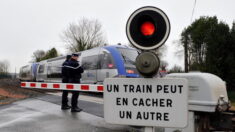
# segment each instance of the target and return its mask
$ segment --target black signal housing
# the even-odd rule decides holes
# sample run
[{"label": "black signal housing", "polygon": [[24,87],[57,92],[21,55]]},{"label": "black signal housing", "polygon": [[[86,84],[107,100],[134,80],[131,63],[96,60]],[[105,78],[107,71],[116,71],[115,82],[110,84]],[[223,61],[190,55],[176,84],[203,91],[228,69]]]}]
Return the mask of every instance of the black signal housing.
[{"label": "black signal housing", "polygon": [[[167,16],[163,11],[158,8],[150,6],[146,6],[138,9],[133,13],[132,13],[127,22],[126,29],[126,33],[129,40],[132,45],[137,48],[141,50],[151,50],[159,48],[160,46],[164,44],[168,37],[170,32],[170,24],[169,20]],[[144,28],[142,27],[145,26]]]}]

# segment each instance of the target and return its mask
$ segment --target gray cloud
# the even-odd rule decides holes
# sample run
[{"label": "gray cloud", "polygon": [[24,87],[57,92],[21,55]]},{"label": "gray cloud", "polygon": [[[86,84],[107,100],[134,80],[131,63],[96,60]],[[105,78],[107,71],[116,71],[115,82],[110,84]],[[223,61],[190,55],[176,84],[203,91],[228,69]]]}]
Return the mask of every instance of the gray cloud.
[{"label": "gray cloud", "polygon": [[[63,41],[60,40],[59,34],[66,28],[69,23],[77,20],[82,17],[99,19],[102,24],[110,44],[123,43],[127,43],[127,39],[125,33],[125,27],[126,21],[131,13],[138,8],[142,6],[150,5],[158,7],[165,11],[168,15],[171,21],[171,26],[172,28],[170,36],[166,43],[170,47],[173,41],[179,39],[179,36],[184,27],[190,24],[190,21],[194,0],[180,0],[176,1],[168,0],[118,0],[114,1],[106,0],[101,0],[97,1],[93,0],[0,0],[0,60],[9,60],[11,67],[11,71],[14,71],[15,67],[19,70],[20,67],[28,63],[31,59],[32,54],[35,50],[40,49],[46,50],[52,47],[55,47],[59,49],[61,53],[65,53]],[[195,11],[194,19],[200,16],[211,15],[217,15],[219,19],[224,21],[231,25],[235,17],[235,7],[234,9],[235,2],[232,0],[221,1],[217,0],[208,0],[206,1],[198,0]],[[183,60],[172,59],[174,55],[173,54],[174,48],[170,48],[168,53],[165,59],[169,60],[171,66],[176,63],[180,63],[182,66]]]}]

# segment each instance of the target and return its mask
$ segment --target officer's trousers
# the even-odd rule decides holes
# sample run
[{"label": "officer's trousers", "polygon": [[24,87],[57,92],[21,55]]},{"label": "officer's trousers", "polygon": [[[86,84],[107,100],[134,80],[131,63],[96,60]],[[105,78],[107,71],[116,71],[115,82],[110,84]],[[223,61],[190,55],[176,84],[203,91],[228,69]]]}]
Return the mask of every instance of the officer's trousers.
[{"label": "officer's trousers", "polygon": [[[79,91],[72,91],[72,95],[71,104],[72,108],[74,108],[78,107],[78,103]],[[80,83],[80,79],[69,79],[69,83],[81,84]]]},{"label": "officer's trousers", "polygon": [[[68,104],[68,92],[70,91],[64,90],[62,92],[62,106],[67,106]],[[62,79],[62,83],[68,83],[69,82],[68,78],[64,77]]]}]

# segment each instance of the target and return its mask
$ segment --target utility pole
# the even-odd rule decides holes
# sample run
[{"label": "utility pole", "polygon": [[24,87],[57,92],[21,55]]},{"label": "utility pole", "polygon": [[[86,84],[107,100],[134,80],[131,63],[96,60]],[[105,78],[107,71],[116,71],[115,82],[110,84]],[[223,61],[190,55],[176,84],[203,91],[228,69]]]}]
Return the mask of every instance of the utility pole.
[{"label": "utility pole", "polygon": [[185,58],[184,64],[185,62],[185,72],[188,73],[189,71],[188,57],[188,35],[185,36],[184,47],[184,58],[185,56],[184,60]]},{"label": "utility pole", "polygon": [[16,66],[15,69],[15,74],[14,78],[15,80],[17,76],[16,71]]}]

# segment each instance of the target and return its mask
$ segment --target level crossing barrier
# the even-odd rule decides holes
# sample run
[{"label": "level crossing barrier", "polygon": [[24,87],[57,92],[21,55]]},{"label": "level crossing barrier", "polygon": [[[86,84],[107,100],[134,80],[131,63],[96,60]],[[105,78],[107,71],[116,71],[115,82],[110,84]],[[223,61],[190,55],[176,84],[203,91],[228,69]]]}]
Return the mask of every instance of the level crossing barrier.
[{"label": "level crossing barrier", "polygon": [[37,82],[21,82],[21,86],[22,88],[39,89],[45,89],[62,90],[67,90],[76,91],[93,92],[103,92],[104,88],[103,85],[97,84],[80,84],[64,83],[53,83]]}]

